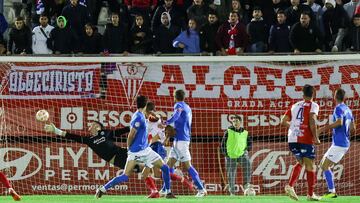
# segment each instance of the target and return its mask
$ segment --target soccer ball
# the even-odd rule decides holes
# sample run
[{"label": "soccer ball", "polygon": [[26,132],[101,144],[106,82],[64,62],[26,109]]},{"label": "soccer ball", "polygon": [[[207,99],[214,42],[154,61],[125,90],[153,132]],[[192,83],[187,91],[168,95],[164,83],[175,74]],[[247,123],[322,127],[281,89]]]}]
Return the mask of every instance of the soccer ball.
[{"label": "soccer ball", "polygon": [[43,109],[41,110],[39,110],[36,114],[36,120],[40,122],[44,122],[48,121],[49,117],[49,115],[48,111],[47,111]]},{"label": "soccer ball", "polygon": [[248,188],[244,190],[244,196],[255,196],[256,195],[256,191],[252,188]]}]

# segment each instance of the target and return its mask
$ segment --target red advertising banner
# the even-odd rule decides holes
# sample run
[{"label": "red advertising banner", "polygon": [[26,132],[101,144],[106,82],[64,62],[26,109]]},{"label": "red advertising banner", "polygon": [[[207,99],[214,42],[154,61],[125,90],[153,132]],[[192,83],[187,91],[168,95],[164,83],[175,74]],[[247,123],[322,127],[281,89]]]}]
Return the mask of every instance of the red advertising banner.
[{"label": "red advertising banner", "polygon": [[[2,148],[0,148],[0,170],[5,170],[22,194],[70,194],[92,193],[100,185],[122,171],[98,159],[87,146],[74,143],[62,143],[50,142],[50,135],[43,132],[43,124],[35,121],[35,113],[41,109],[46,109],[50,114],[50,121],[63,130],[83,135],[87,134],[88,125],[94,121],[99,121],[109,130],[129,125],[130,119],[135,109],[134,98],[140,94],[145,95],[156,104],[158,113],[168,117],[172,114],[174,102],[173,95],[174,90],[180,88],[185,90],[187,96],[186,101],[193,110],[192,136],[197,138],[197,142],[191,144],[193,161],[210,194],[221,194],[226,186],[221,176],[219,161],[223,166],[223,158],[218,161],[217,152],[218,143],[213,143],[211,138],[221,136],[235,113],[243,118],[244,126],[253,137],[261,136],[263,142],[255,142],[251,154],[253,173],[252,181],[259,194],[281,194],[289,176],[294,159],[287,148],[287,144],[279,141],[279,136],[287,136],[286,128],[279,126],[280,118],[293,103],[302,99],[301,87],[309,83],[316,88],[316,101],[320,107],[318,122],[319,126],[331,122],[333,109],[335,105],[332,98],[333,91],[341,86],[346,92],[347,98],[346,103],[351,108],[358,124],[360,85],[360,61],[333,61],[295,64],[288,63],[236,62],[210,63],[112,63],[79,64],[75,63],[25,63],[3,64],[0,69],[1,82],[0,133]],[[358,179],[359,158],[357,150],[359,144],[354,142],[344,160],[333,168],[339,193],[350,195],[360,194],[354,188],[360,187]],[[117,194],[146,194],[146,189],[143,181],[134,178],[130,182],[115,188]],[[303,171],[296,189],[303,195],[306,191]],[[319,180],[317,188],[321,194],[326,187],[319,170],[317,176]],[[328,147],[329,143],[319,145],[317,154],[320,159]],[[180,185],[175,183],[174,189],[179,194],[191,194]],[[239,173],[237,191],[242,191],[241,177]],[[162,181],[157,181],[158,187]]]},{"label": "red advertising banner", "polygon": [[[87,146],[74,143],[61,144],[57,143],[49,143],[40,148],[37,144],[16,144],[10,147],[0,149],[0,170],[7,169],[13,174],[10,178],[21,194],[93,194],[98,187],[122,172],[122,170],[112,166],[97,157]],[[281,194],[285,185],[288,181],[292,166],[295,162],[293,155],[287,150],[287,143],[255,143],[250,153],[252,165],[252,182],[258,194]],[[192,143],[191,150],[193,161],[193,165],[197,168],[206,188],[210,194],[223,194],[226,186],[221,177],[219,161],[217,157],[217,149],[218,143]],[[360,143],[354,143],[342,161],[333,168],[335,182],[338,194],[347,195],[358,195],[356,188],[360,187],[360,183],[357,179],[358,169],[354,167],[360,163],[360,158],[356,154]],[[140,175],[133,175],[129,182],[116,186],[112,193],[121,194],[144,194],[148,192]],[[299,194],[306,194],[306,177],[303,169],[295,188]],[[316,192],[320,194],[324,193],[326,187],[321,170],[317,170],[317,182]],[[173,190],[178,194],[193,194],[178,182],[173,182]],[[239,165],[238,176],[236,183],[236,191],[241,194],[243,190],[241,168]],[[317,162],[326,151],[331,143],[325,143],[317,147]],[[226,180],[226,170],[224,166],[224,158],[221,154],[220,159],[222,170]],[[159,188],[163,182],[159,180],[155,182]]]},{"label": "red advertising banner", "polygon": [[[193,108],[193,121],[192,136],[207,136],[218,135],[230,125],[231,115],[236,114],[242,116],[245,125],[255,136],[286,135],[285,128],[279,128],[280,118],[289,107],[295,102],[302,99],[301,87],[306,84],[311,84],[317,88],[315,101],[320,105],[319,125],[331,122],[331,116],[334,106],[331,93],[340,86],[346,91],[347,98],[346,102],[353,111],[356,119],[358,115],[360,87],[360,67],[358,61],[344,63],[342,62],[297,64],[277,64],[256,62],[252,63],[237,62],[209,63],[178,63],[174,64],[144,63],[62,64],[53,64],[49,66],[40,63],[34,64],[12,64],[2,80],[4,90],[0,98],[10,102],[4,102],[4,112],[10,112],[6,117],[11,125],[11,129],[23,128],[27,135],[40,135],[34,127],[34,123],[30,121],[29,113],[35,114],[38,109],[48,109],[51,113],[51,120],[65,130],[74,130],[78,133],[86,133],[87,125],[95,120],[99,120],[108,128],[115,128],[123,126],[128,126],[132,113],[135,109],[134,102],[135,95],[142,94],[148,96],[157,106],[158,113],[164,116],[171,115],[174,103],[172,93],[177,88],[185,89],[187,96],[186,102]],[[19,135],[19,132],[7,131],[8,135]],[[30,108],[19,112],[19,108]]]}]

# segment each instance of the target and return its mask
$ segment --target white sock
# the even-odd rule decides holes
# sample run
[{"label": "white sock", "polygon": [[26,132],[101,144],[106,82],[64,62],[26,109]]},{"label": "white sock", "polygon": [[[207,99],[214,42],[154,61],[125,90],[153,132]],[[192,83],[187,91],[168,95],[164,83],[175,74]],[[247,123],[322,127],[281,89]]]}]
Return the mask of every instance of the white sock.
[{"label": "white sock", "polygon": [[335,193],[335,189],[329,189],[329,192],[334,193]]},{"label": "white sock", "polygon": [[106,193],[106,190],[104,186],[103,186],[98,189],[104,193]]}]

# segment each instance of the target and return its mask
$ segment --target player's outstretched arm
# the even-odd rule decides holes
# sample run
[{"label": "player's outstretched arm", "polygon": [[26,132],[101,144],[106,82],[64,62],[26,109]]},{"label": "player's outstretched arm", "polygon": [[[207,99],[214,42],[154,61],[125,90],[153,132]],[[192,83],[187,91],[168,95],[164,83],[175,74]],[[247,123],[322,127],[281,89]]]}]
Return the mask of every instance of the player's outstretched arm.
[{"label": "player's outstretched arm", "polygon": [[44,129],[45,131],[49,133],[53,133],[60,136],[64,136],[66,135],[66,131],[63,131],[59,129],[52,123],[48,124],[45,124]]},{"label": "player's outstretched arm", "polygon": [[67,131],[62,131],[62,130],[57,128],[53,123],[49,123],[51,124],[45,124],[44,129],[45,131],[49,133],[53,133],[60,136],[67,138],[65,139],[70,139],[80,143],[86,143],[86,142],[88,138],[82,136],[69,133],[65,132]]},{"label": "player's outstretched arm", "polygon": [[171,118],[166,121],[165,124],[168,125],[174,122],[180,118],[181,112],[184,110],[181,108],[176,108],[174,112],[174,113]]}]

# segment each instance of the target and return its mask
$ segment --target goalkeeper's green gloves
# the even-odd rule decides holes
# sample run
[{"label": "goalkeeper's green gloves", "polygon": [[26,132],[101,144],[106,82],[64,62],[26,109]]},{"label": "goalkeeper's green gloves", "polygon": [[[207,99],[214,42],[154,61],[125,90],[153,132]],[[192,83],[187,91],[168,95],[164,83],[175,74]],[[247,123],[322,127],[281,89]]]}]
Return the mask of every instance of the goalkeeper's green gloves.
[{"label": "goalkeeper's green gloves", "polygon": [[46,132],[51,133],[55,133],[55,134],[60,136],[64,136],[64,131],[63,131],[59,129],[52,123],[48,124],[45,124],[44,129]]}]

